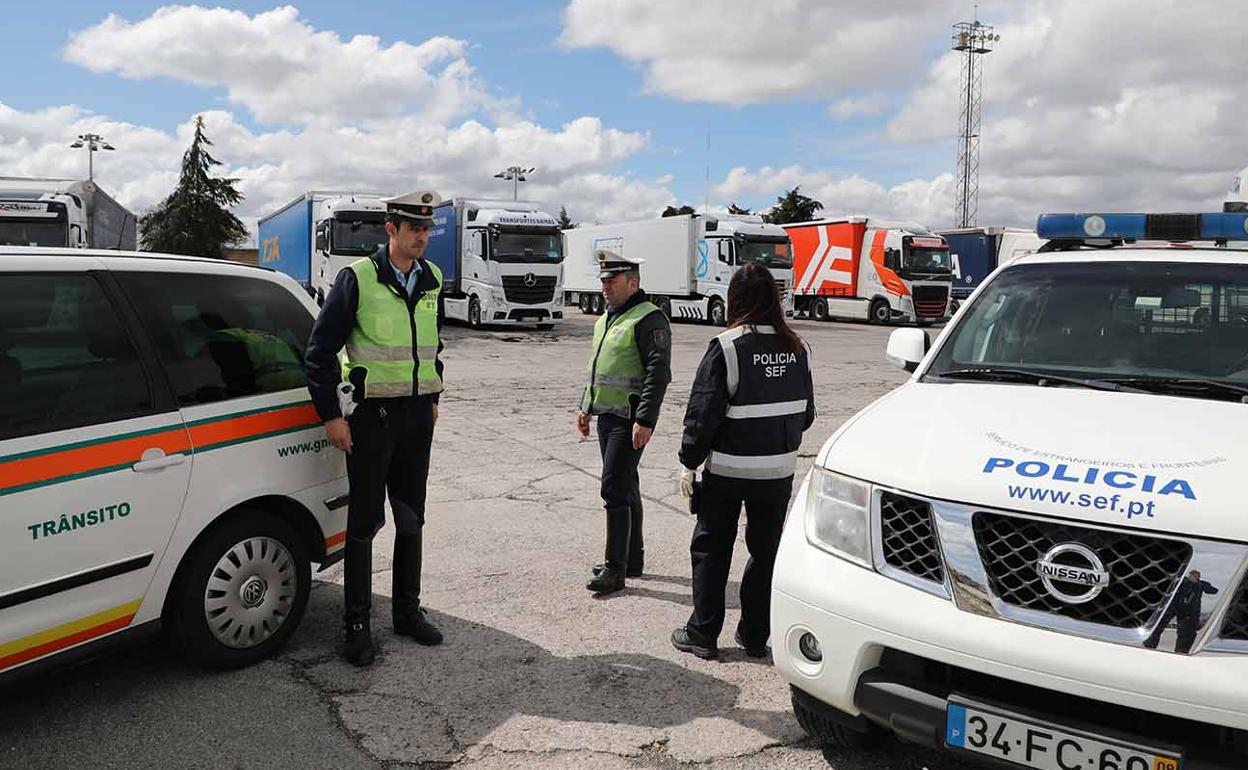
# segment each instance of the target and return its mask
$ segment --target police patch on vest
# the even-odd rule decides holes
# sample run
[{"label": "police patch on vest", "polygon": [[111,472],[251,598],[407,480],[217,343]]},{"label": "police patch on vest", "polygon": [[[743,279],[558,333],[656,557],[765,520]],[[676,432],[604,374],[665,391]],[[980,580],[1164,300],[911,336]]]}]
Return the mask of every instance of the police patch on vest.
[{"label": "police patch on vest", "polygon": [[790,352],[783,352],[779,353],[754,353],[753,358],[753,366],[765,366],[764,373],[767,378],[780,377],[784,375],[788,365],[797,363],[797,354]]},{"label": "police patch on vest", "polygon": [[665,349],[669,347],[670,343],[670,332],[666,329],[655,329],[653,332],[652,338],[654,346],[660,349]]}]

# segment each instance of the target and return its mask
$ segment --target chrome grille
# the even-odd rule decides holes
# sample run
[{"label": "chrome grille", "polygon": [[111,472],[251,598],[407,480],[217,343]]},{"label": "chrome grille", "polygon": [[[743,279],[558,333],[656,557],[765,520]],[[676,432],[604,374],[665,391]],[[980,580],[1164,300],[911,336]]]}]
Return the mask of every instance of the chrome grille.
[{"label": "chrome grille", "polygon": [[1233,600],[1223,625],[1221,636],[1224,639],[1240,641],[1248,641],[1248,577],[1240,586]]},{"label": "chrome grille", "polygon": [[556,276],[532,276],[504,275],[502,281],[506,300],[511,303],[532,305],[549,303],[553,300],[556,281]]},{"label": "chrome grille", "polygon": [[883,492],[880,497],[881,539],[885,561],[894,568],[921,578],[939,583],[944,583],[944,569],[933,524],[931,506],[923,501],[890,492]]},{"label": "chrome grille", "polygon": [[[1026,609],[1062,615],[1076,620],[1127,629],[1146,627],[1165,606],[1192,555],[1192,547],[1188,543],[1143,535],[1087,528],[1021,517],[979,512],[974,514],[973,524],[977,546],[993,593],[1003,602]],[[1084,604],[1072,605],[1057,599],[1046,590],[1036,568],[1037,563],[1053,545],[1072,542],[1082,544],[1097,553],[1111,577],[1109,585],[1095,598]]]}]

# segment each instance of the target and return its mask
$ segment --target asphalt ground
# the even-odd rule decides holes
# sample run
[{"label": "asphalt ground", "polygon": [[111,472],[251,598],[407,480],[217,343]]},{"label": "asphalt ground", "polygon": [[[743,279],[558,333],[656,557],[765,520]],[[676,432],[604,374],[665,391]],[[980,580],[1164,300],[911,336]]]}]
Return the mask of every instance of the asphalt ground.
[{"label": "asphalt ground", "polygon": [[[596,600],[583,588],[591,565],[601,559],[605,522],[597,489],[600,463],[596,441],[579,441],[572,426],[590,343],[592,319],[574,313],[554,332],[447,330],[447,391],[435,437],[425,540],[424,604],[446,636],[445,646],[425,649],[389,633],[391,526],[375,540],[373,628],[382,650],[376,666],[359,671],[336,659],[341,613],[340,566],[316,574],[308,611],[291,643],[274,659],[240,672],[207,672],[190,668],[158,640],[0,690],[0,768],[518,768],[836,768],[840,770],[912,770],[960,767],[951,757],[893,743],[871,753],[844,751],[825,757],[793,720],[787,688],[768,661],[749,659],[725,636],[720,661],[703,661],[673,650],[667,638],[691,611],[688,544],[694,523],[676,489],[680,425],[693,372],[715,330],[702,325],[673,325],[673,380],[658,428],[640,466],[646,509],[646,575],[613,596]],[[823,441],[849,416],[906,379],[883,359],[889,329],[861,324],[796,322],[814,352],[818,418],[802,445],[799,474],[804,474]],[[729,592],[728,630],[737,620],[736,588],[747,554],[739,537]]]}]

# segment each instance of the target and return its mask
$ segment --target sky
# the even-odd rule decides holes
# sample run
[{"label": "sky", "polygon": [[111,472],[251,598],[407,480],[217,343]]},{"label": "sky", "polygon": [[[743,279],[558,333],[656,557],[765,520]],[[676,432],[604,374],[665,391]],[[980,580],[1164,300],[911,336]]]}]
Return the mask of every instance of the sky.
[{"label": "sky", "polygon": [[235,3],[223,6],[69,0],[54,4],[6,4],[0,99],[0,176],[86,177],[86,151],[68,148],[78,133],[97,132],[118,149],[95,155],[96,180],[124,204],[142,212],[172,191],[196,116],[203,116],[222,174],[237,178],[245,198],[235,211],[248,225],[309,189],[345,189],[395,194],[432,187],[446,197],[512,197],[512,184],[493,177],[507,166],[537,167],[519,193],[579,222],[611,222],[653,217],[669,204],[721,211],[733,202],[759,211],[792,186],[823,203],[826,214],[858,213],[948,227],[955,221],[960,59],[949,49],[953,23],[975,19],[993,25],[1001,40],[983,60],[979,225],[1031,226],[1044,211],[1216,211],[1248,155],[1243,143],[1248,117],[1248,52],[1239,4],[1228,0],[1023,0],[877,0],[869,4],[831,0],[500,0]]}]

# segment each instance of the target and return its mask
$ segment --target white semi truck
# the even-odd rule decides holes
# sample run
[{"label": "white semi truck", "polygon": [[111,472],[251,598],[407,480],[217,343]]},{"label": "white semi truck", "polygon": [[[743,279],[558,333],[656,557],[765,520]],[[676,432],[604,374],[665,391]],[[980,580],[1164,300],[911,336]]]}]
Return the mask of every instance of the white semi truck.
[{"label": "white semi truck", "polygon": [[707,216],[695,214],[571,229],[564,232],[566,254],[565,273],[566,302],[589,314],[599,314],[605,310],[598,273],[598,256],[600,251],[643,260],[640,283],[649,296],[670,318],[705,321],[722,326],[727,318],[727,288],[733,274],[745,262],[758,262],[769,268],[779,286],[786,311],[791,313],[792,265],[790,239],[782,227],[765,223],[758,215],[729,215]]},{"label": "white semi truck", "polygon": [[308,191],[274,212],[263,217],[258,221],[259,264],[290,275],[303,285],[319,302],[323,301],[339,271],[361,257],[368,256],[389,239],[384,226],[385,205],[380,201],[384,194],[373,192],[329,191]]},{"label": "white semi truck", "polygon": [[0,177],[0,245],[39,246],[112,249],[134,251],[137,246],[136,216],[109,196],[92,181],[67,179]]},{"label": "white semi truck", "polygon": [[435,206],[434,222],[425,256],[443,271],[446,318],[467,322],[470,326],[535,324],[538,329],[548,329],[563,317],[562,286],[563,242],[557,220],[532,202],[453,198]]}]

